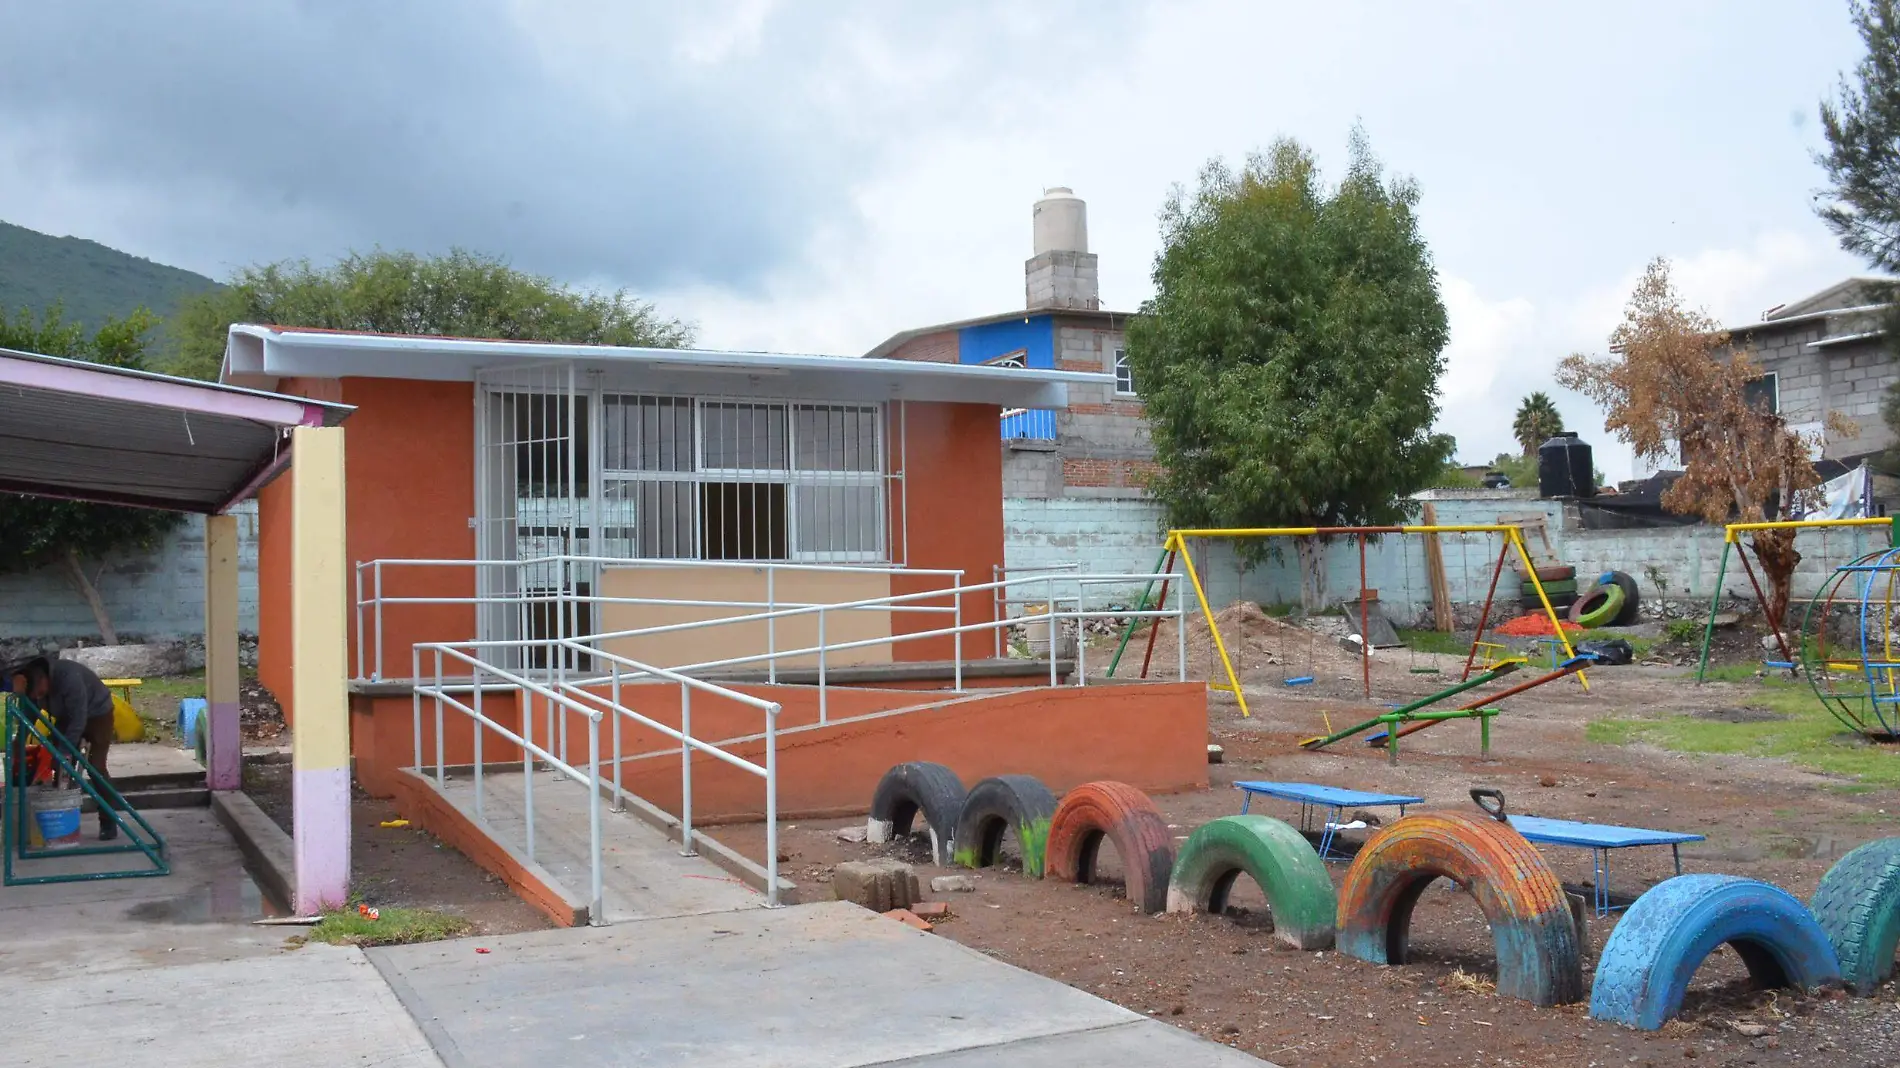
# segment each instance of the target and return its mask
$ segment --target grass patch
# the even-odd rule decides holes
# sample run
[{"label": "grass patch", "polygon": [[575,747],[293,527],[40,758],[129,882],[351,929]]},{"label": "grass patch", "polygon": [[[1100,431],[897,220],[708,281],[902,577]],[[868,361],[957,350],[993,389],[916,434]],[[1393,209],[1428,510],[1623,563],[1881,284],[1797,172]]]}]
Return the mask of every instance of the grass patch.
[{"label": "grass patch", "polygon": [[366,947],[417,943],[449,939],[468,933],[472,926],[463,918],[428,909],[395,907],[381,908],[378,919],[373,920],[362,914],[354,905],[324,913],[322,920],[311,928],[305,938],[309,942]]},{"label": "grass patch", "polygon": [[1849,732],[1805,686],[1777,680],[1761,680],[1751,702],[1773,709],[1787,718],[1763,722],[1734,723],[1687,715],[1671,715],[1650,719],[1614,718],[1595,720],[1586,726],[1586,738],[1593,743],[1620,745],[1641,742],[1677,752],[1722,754],[1785,759],[1799,767],[1849,780],[1842,788],[1857,791],[1900,786],[1900,748],[1870,743]]},{"label": "grass patch", "polygon": [[1429,629],[1398,629],[1397,633],[1401,641],[1414,652],[1461,655],[1470,651],[1470,643],[1462,640],[1456,634]]}]

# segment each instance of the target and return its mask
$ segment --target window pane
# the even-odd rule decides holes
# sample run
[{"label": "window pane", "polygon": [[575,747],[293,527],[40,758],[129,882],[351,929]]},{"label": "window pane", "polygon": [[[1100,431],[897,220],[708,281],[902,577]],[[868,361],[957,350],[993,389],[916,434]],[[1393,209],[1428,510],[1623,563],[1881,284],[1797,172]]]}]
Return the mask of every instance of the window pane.
[{"label": "window pane", "polygon": [[878,409],[874,407],[838,406],[801,406],[795,409],[794,418],[797,469],[801,471],[855,471],[874,472],[880,469],[878,450]]},{"label": "window pane", "polygon": [[703,506],[700,545],[700,558],[711,560],[783,560],[787,558],[786,487],[783,483],[719,482],[699,485]]},{"label": "window pane", "polygon": [[795,534],[794,549],[801,556],[853,558],[876,557],[882,543],[883,487],[875,484],[855,485],[799,485],[794,488]]},{"label": "window pane", "polygon": [[610,480],[605,484],[602,514],[604,555],[632,558],[661,558],[690,559],[695,557],[694,520],[699,488],[694,482],[659,482]]},{"label": "window pane", "polygon": [[693,405],[689,399],[663,397],[608,396],[603,401],[605,453],[603,467],[609,470],[688,471],[693,470]]},{"label": "window pane", "polygon": [[703,464],[705,469],[782,470],[787,469],[787,439],[786,412],[783,405],[720,403],[702,407],[704,425]]},{"label": "window pane", "polygon": [[1126,355],[1125,349],[1115,349],[1114,354],[1114,371],[1116,378],[1116,388],[1119,393],[1132,394],[1136,392],[1133,379],[1133,372]]}]

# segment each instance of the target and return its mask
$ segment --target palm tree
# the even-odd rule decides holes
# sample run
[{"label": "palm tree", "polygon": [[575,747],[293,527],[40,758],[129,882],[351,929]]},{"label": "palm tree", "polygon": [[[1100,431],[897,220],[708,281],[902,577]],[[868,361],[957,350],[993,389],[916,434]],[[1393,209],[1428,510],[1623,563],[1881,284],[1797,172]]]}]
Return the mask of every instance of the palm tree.
[{"label": "palm tree", "polygon": [[1533,456],[1540,444],[1551,437],[1564,432],[1563,419],[1550,397],[1542,391],[1537,391],[1524,398],[1517,410],[1512,426],[1513,434],[1526,457]]}]

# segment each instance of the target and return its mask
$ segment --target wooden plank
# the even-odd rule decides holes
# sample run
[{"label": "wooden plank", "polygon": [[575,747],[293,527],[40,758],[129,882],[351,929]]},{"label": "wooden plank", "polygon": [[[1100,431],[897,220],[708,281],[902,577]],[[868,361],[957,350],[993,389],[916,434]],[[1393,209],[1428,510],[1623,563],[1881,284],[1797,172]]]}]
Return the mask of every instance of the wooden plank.
[{"label": "wooden plank", "polygon": [[[1432,533],[1425,535],[1425,561],[1433,608],[1434,625],[1436,630],[1449,633],[1455,629],[1455,624],[1439,534]],[[1431,526],[1437,523],[1435,503],[1428,501],[1423,503],[1422,520],[1424,525]]]}]

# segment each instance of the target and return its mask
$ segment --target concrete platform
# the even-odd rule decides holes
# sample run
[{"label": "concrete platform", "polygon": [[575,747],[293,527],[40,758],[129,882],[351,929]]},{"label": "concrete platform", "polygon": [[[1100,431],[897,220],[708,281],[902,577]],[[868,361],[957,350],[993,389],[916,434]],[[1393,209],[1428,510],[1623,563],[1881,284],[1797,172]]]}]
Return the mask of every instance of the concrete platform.
[{"label": "concrete platform", "polygon": [[483,1068],[529,1064],[835,1068],[897,1064],[922,1066],[1164,1064],[1177,1068],[1259,1065],[1264,1063],[1053,981],[1013,968],[935,935],[918,932],[849,904],[831,903],[627,923],[604,929],[581,929],[371,950],[367,953],[450,1068]]},{"label": "concrete platform", "polygon": [[[630,814],[612,812],[608,799],[601,799],[604,912],[610,923],[761,907],[765,898],[704,857],[681,857],[678,845],[657,829]],[[582,902],[591,892],[588,831],[587,788],[560,774],[538,771],[534,775],[535,849],[532,859]],[[526,816],[521,772],[484,773],[484,818],[492,838],[525,855]],[[473,777],[451,778],[442,793],[468,813],[475,811]]]}]

